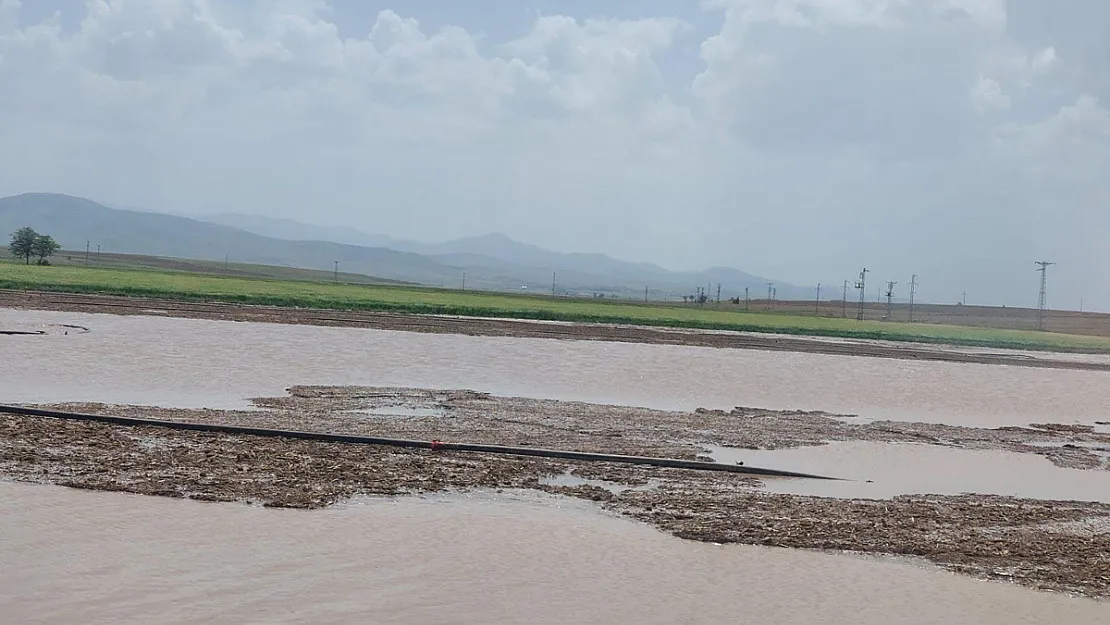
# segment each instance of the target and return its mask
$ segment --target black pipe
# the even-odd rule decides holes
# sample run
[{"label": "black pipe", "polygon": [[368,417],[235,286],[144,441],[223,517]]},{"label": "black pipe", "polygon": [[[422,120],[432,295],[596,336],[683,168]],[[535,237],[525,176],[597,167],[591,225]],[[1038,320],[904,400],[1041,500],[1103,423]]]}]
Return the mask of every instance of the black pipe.
[{"label": "black pipe", "polygon": [[427,441],[271,429],[228,425],[210,424],[75,413],[16,406],[0,405],[0,413],[94,422],[131,427],[156,427],[184,430],[341,443],[377,445],[394,447],[540,457],[572,460],[645,465],[669,468],[726,472],[753,475],[834,480],[838,478],[781,470],[708,462],[661,458],[494,445]]}]

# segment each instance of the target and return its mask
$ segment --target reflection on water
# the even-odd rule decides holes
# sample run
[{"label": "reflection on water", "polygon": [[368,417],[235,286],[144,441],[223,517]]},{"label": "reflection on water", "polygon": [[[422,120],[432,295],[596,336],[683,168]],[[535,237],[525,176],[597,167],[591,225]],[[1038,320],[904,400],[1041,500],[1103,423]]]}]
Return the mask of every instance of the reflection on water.
[{"label": "reflection on water", "polygon": [[[472,389],[502,394],[682,409],[748,406],[857,413],[865,416],[993,426],[1041,421],[1092,422],[1110,417],[1110,374],[1105,373],[692,347],[425,334],[353,329],[0,309],[0,325],[23,323],[72,323],[91,327],[94,332],[77,336],[9,337],[0,340],[0,402],[96,401],[190,407],[236,407],[249,397],[282,394],[288,386],[298,384],[343,384]],[[7,357],[17,349],[20,358]]]},{"label": "reflection on water", "polygon": [[707,545],[670,538],[648,527],[598,514],[578,503],[556,506],[551,499],[531,498],[525,502],[460,497],[379,501],[319,511],[276,510],[0,482],[0,604],[5,622],[70,624],[105,623],[492,623],[584,624],[588,623],[685,624],[757,623],[794,624],[935,624],[1110,623],[1110,605],[966,578],[911,564],[876,559],[755,547]]},{"label": "reflection on water", "polygon": [[844,481],[765,479],[766,488],[774,492],[850,498],[887,498],[902,494],[940,494],[983,493],[1055,500],[1099,501],[1110,503],[1110,471],[1059,468],[1040,455],[992,450],[970,450],[919,444],[896,444],[852,441],[831,443],[823,446],[776,450],[747,450],[719,447],[709,449],[714,460],[729,463],[740,461],[753,466],[776,468],[841,477]]}]

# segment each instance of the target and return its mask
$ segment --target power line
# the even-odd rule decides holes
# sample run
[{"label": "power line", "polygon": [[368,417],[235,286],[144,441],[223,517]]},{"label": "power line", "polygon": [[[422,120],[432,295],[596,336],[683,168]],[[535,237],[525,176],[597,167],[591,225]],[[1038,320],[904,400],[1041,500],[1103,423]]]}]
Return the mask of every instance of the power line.
[{"label": "power line", "polygon": [[1047,268],[1057,263],[1046,261],[1036,261],[1035,263],[1039,268],[1037,269],[1041,274],[1038,310],[1038,330],[1044,331],[1044,321],[1047,308]]}]

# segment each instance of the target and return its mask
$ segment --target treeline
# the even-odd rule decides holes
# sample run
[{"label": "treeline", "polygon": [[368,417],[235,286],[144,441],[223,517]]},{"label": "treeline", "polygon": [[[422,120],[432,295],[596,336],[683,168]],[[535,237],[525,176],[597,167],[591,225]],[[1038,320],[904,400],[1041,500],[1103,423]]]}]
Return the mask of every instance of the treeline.
[{"label": "treeline", "polygon": [[23,227],[12,233],[9,246],[9,251],[13,257],[25,259],[25,264],[30,264],[33,257],[37,265],[50,265],[48,258],[62,248],[50,235],[41,234],[29,227]]}]

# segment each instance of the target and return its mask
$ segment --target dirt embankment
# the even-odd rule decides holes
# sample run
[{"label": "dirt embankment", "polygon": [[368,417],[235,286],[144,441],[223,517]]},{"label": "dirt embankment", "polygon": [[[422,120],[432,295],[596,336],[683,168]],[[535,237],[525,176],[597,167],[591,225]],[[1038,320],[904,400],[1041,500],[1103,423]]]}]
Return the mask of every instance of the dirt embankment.
[{"label": "dirt embankment", "polygon": [[196,302],[112,296],[0,290],[0,308],[175,317],[218,320],[366,328],[397,331],[484,336],[610,341],[617,342],[794,352],[899,359],[1000,365],[1075,370],[1110,371],[1110,363],[1057,359],[1048,354],[1036,357],[1002,353],[981,353],[913,343],[900,344],[887,342],[832,340],[813,337],[792,337],[754,333],[720,332],[623,325],[549,322],[520,320],[327,310]]},{"label": "dirt embankment", "polygon": [[[753,477],[669,469],[264,438],[0,415],[0,478],[215,501],[244,501],[271,506],[315,508],[358,494],[391,495],[461,488],[530,488],[597,501],[612,510],[689,539],[917,556],[962,573],[1100,597],[1110,597],[1110,505],[1090,502],[1046,501],[986,495],[906,495],[891,499],[855,500],[767,493]],[[833,440],[911,442],[1044,454],[1059,465],[1106,470],[1099,446],[1110,449],[1110,436],[1075,426],[987,429],[900,423],[853,424],[824,413],[778,412],[745,409],[676,413],[576,403],[494,397],[465,391],[298,387],[287,397],[257,400],[264,410],[236,412],[70,404],[53,408],[164,419],[416,438],[506,443],[581,450],[694,458],[709,444],[769,448],[820,444]]]}]

